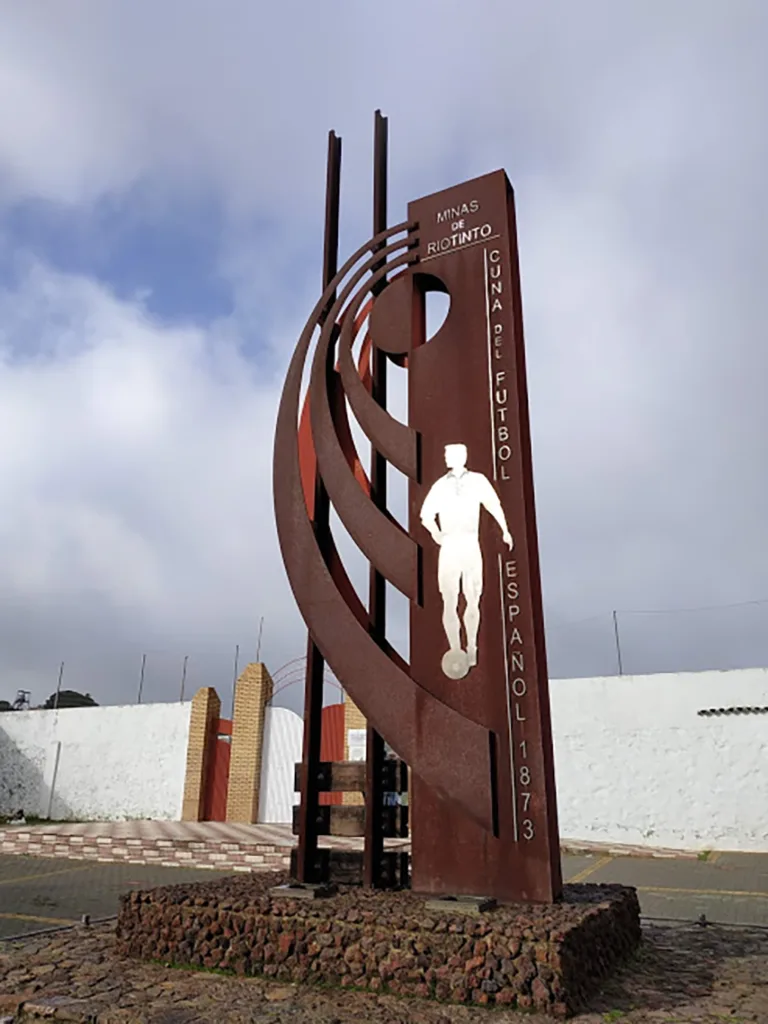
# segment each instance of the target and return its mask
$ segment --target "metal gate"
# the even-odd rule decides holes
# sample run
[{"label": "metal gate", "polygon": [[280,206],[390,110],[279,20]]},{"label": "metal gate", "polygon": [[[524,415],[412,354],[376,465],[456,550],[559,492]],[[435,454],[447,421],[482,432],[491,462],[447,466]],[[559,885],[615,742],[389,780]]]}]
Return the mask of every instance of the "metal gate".
[{"label": "metal gate", "polygon": [[[344,724],[344,707],[342,703],[325,706],[322,712],[321,745],[320,762],[336,762],[344,760],[345,747]],[[343,793],[339,792],[331,793],[319,793],[319,805],[341,805],[343,801]]]},{"label": "metal gate", "polygon": [[207,821],[226,822],[227,796],[231,752],[232,720],[219,719],[212,733],[209,766],[207,772],[203,819]]}]

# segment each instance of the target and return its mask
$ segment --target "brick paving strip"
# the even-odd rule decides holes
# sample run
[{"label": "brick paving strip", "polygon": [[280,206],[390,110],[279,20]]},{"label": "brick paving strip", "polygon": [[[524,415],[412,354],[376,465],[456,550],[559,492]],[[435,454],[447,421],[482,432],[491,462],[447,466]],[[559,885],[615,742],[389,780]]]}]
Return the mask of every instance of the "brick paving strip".
[{"label": "brick paving strip", "polygon": [[[277,984],[258,978],[245,979],[141,963],[115,956],[113,926],[105,924],[0,945],[0,1023],[54,1020],[95,1024],[356,1024],[450,1024],[490,1022],[497,1024],[554,1024],[549,1017],[423,1002],[357,992]],[[686,925],[644,927],[644,941],[635,959],[606,986],[587,1012],[572,1019],[579,1024],[714,1024],[768,1021],[768,935],[765,931]]]},{"label": "brick paving strip", "polygon": [[[133,864],[150,864],[168,867],[189,867],[231,871],[276,870],[289,868],[291,851],[296,842],[289,825],[233,825],[208,822],[129,821],[125,822],[96,822],[31,826],[8,826],[0,829],[0,853],[112,862],[121,861]],[[320,845],[346,850],[362,849],[362,840],[328,837]],[[408,840],[384,840],[387,848],[409,848]]]},{"label": "brick paving strip", "polygon": [[[289,825],[239,825],[207,822],[127,821],[53,824],[0,827],[0,854],[11,854],[93,860],[100,862],[123,861],[129,863],[216,869],[229,871],[284,870],[290,867],[290,853],[296,842]],[[639,854],[656,857],[696,859],[696,853],[668,850],[652,850],[628,846],[615,846],[563,841],[563,852],[628,855]],[[362,840],[339,837],[324,837],[319,845],[342,850],[362,850]],[[386,839],[385,846],[389,849],[409,850],[409,840]]]},{"label": "brick paving strip", "polygon": [[26,827],[14,826],[0,829],[0,853],[88,860],[103,862],[123,861],[132,864],[151,864],[169,867],[179,866],[238,871],[287,868],[294,840],[288,826],[242,826],[213,823],[192,823],[145,821],[97,822]]}]

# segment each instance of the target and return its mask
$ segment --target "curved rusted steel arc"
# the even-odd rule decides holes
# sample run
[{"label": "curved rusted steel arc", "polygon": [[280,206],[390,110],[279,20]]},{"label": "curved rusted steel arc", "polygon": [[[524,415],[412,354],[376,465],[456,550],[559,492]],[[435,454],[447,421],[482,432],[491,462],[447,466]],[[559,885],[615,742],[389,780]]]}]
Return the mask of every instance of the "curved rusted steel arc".
[{"label": "curved rusted steel arc", "polygon": [[[367,626],[369,617],[367,609],[361,601],[347,573],[330,531],[326,539],[326,562],[332,578],[339,592],[344,598],[355,617],[363,626]],[[307,517],[311,519],[314,514],[314,489],[316,469],[314,449],[308,416],[305,421],[301,423],[298,434],[298,448],[299,470]],[[302,436],[301,428],[306,424],[305,431]],[[358,480],[362,491],[363,484]]]},{"label": "curved rusted steel arc", "polygon": [[299,666],[303,672],[306,662],[306,655],[303,655],[290,660],[282,665],[273,673],[271,673],[273,684],[276,685],[286,671],[292,672]]},{"label": "curved rusted steel arc", "polygon": [[[315,485],[317,469],[309,410],[309,396],[306,394],[299,421],[298,438],[300,474],[306,507],[311,520],[314,515]],[[347,573],[333,537],[330,531],[326,541],[326,563],[337,588],[358,621],[367,628],[369,620],[368,611],[360,599]],[[346,407],[343,407],[343,421],[336,426],[341,431],[340,441],[359,485],[365,494],[370,494],[370,482],[356,454],[346,413]],[[370,385],[370,343],[364,343],[360,356],[360,377]],[[368,314],[368,306],[358,314],[358,330]],[[339,399],[344,399],[339,383]],[[345,424],[348,437],[343,436]]]},{"label": "curved rusted steel arc", "polygon": [[[416,479],[418,470],[418,443],[417,432],[392,416],[362,387],[352,356],[352,346],[354,338],[351,328],[352,321],[347,319],[341,329],[338,346],[338,365],[347,398],[357,421],[378,452],[409,478]],[[355,309],[356,298],[350,304],[351,309]],[[402,275],[397,275],[392,283]]]},{"label": "curved rusted steel arc", "polygon": [[327,538],[328,552],[325,562],[338,592],[344,600],[356,620],[364,629],[368,630],[370,619],[367,607],[361,600],[346,571],[332,535]]},{"label": "curved rusted steel arc", "polygon": [[[329,319],[332,305],[336,307],[336,320],[340,316],[336,299],[336,292],[346,277],[367,252],[374,252],[366,262],[366,266],[377,263],[380,259],[386,259],[387,253],[392,247],[401,247],[405,244],[416,244],[419,238],[415,235],[418,225],[411,221],[405,221],[379,233],[362,245],[352,254],[330,282],[308,319],[305,329],[314,330],[314,326],[320,321],[324,314]],[[407,235],[401,241],[384,246],[384,242],[393,237],[401,234]],[[359,281],[358,271],[355,275]]]},{"label": "curved rusted steel arc", "polygon": [[[335,377],[337,384],[336,404],[334,408],[334,420],[339,441],[352,473],[366,496],[371,496],[371,482],[363,466],[357,451],[350,424],[345,399],[344,389],[339,375],[337,366]],[[358,379],[363,387],[370,390],[372,386],[372,379],[370,369],[371,345],[364,342],[360,355],[358,366]],[[362,326],[367,314],[362,312],[357,318]]]},{"label": "curved rusted steel arc", "polygon": [[[379,245],[391,237],[406,233],[406,237],[397,247],[402,247],[403,243],[409,239],[413,240],[413,230],[416,226],[412,221],[405,221],[378,234],[358,248],[348,259],[328,285],[313,309],[302,331],[294,353],[294,359],[299,358],[303,367],[315,329],[322,325],[332,304],[340,283],[369,250]],[[384,250],[379,249],[377,255],[381,254]],[[366,266],[372,262],[368,259]],[[314,514],[310,510],[310,517]]]},{"label": "curved rusted steel arc", "polygon": [[[271,700],[285,689],[304,681],[305,673],[303,672],[294,678],[290,678],[286,680],[281,681],[280,685],[276,686],[270,699]],[[343,692],[343,688],[339,682],[334,678],[324,678],[323,684],[335,687]]]},{"label": "curved rusted steel arc", "polygon": [[[325,313],[324,327],[333,330],[334,316],[345,316],[337,311],[355,285],[370,269],[371,265],[392,252],[414,244],[410,222],[404,222],[379,234],[357,250],[346,262],[328,286],[312,312],[303,330],[289,367],[289,374],[298,372],[300,382],[303,368],[316,326]],[[339,592],[344,596],[355,619],[367,628],[368,614],[347,574],[332,537],[328,536],[328,564],[330,573]],[[314,451],[307,446],[302,450],[299,440],[298,396],[296,402],[296,421],[294,426],[296,445],[296,459],[302,484],[304,511],[310,520],[314,513],[314,482],[316,470]],[[391,236],[402,234],[406,231],[410,232],[405,237],[388,246],[381,247],[357,269],[339,297],[335,295],[340,282],[368,251]],[[273,471],[273,486],[276,492],[279,473],[279,450],[276,441]],[[310,481],[313,486],[309,496],[305,487]],[[362,496],[362,488],[356,483]]]},{"label": "curved rusted steel arc", "polygon": [[358,361],[359,375],[367,391],[372,387],[371,362],[372,342],[369,334],[366,333],[361,348]]},{"label": "curved rusted steel arc", "polygon": [[[322,322],[325,311],[330,309],[339,285],[365,254],[375,247],[381,245],[386,239],[399,234],[407,233],[406,238],[400,244],[400,248],[407,240],[415,241],[413,234],[416,224],[406,220],[376,235],[361,246],[352,254],[330,282],[313,309],[300,336],[294,356],[298,356],[300,348],[305,341],[308,345],[315,328]],[[376,253],[376,257],[380,257],[385,250],[380,248]],[[306,357],[306,351],[301,359],[302,365]]]},{"label": "curved rusted steel arc", "polygon": [[340,593],[318,547],[311,522],[306,514],[299,464],[297,426],[302,370],[313,332],[305,330],[291,359],[279,408],[275,438],[274,497],[278,535],[288,577],[301,612],[321,654],[365,717],[429,787],[490,832],[493,826],[489,732],[481,725],[459,714],[414,682],[370,636],[366,625],[359,621]]},{"label": "curved rusted steel arc", "polygon": [[[382,266],[382,260],[403,249],[414,253],[408,261],[417,261],[414,248],[418,239],[411,233],[405,237],[376,250],[366,261],[357,268],[340,293],[331,304],[327,306],[326,317],[324,322],[318,347],[323,343],[323,338],[329,345],[331,335],[345,324],[351,322],[348,316],[350,308],[344,306],[356,286],[366,273],[375,267],[380,268],[368,284],[370,288],[372,280],[378,281],[386,274],[404,262],[401,258]],[[364,288],[360,295],[360,301],[368,293]],[[355,304],[355,310],[361,305],[358,300]],[[344,274],[348,264],[339,273]],[[375,239],[368,244],[373,248]],[[306,330],[310,327],[308,323]]]},{"label": "curved rusted steel arc", "polygon": [[[359,308],[360,302],[355,303],[354,299],[368,294],[372,287],[394,270],[408,262],[416,263],[419,259],[418,247],[418,236],[410,233],[403,238],[390,243],[374,252],[356,268],[333,301],[329,303],[327,315],[321,330],[330,334],[337,325],[340,330],[344,322],[349,322],[351,310]],[[366,280],[364,289],[354,291],[364,276],[372,271],[371,277]],[[394,256],[399,250],[406,250],[400,257]]]},{"label": "curved rusted steel arc", "polygon": [[[343,388],[337,367],[334,375],[335,387],[333,414],[337,435],[348,465],[364,494],[369,496],[371,492],[371,483],[358,455],[350,426]],[[358,369],[358,378],[364,387],[371,388],[372,384],[370,369],[370,345],[364,346],[361,351]],[[354,322],[355,332],[359,331],[374,303],[370,299],[365,308],[356,314]],[[348,306],[342,315],[342,323],[351,322],[350,309]]]},{"label": "curved rusted steel arc", "polygon": [[[418,257],[413,249],[415,241],[412,235],[381,250],[357,270],[331,308],[316,348],[309,390],[311,411],[313,406],[312,393],[312,380],[320,381],[327,364],[327,350],[337,323],[342,331],[346,325],[355,325],[349,329],[357,332],[363,313],[353,318],[347,314],[356,313],[365,298],[385,276],[394,270],[407,264],[418,262]],[[369,269],[375,265],[377,269],[350,301],[348,306],[335,319],[334,314],[349,298],[355,286]],[[390,255],[402,248],[406,248],[406,252],[382,266],[380,257]],[[318,401],[314,405],[322,408],[323,388],[320,383],[316,387],[316,394]],[[368,438],[376,447],[378,440],[375,435]],[[317,356],[321,349],[324,353],[325,363]],[[371,345],[370,339],[366,338],[364,345]],[[359,383],[359,374],[355,375]],[[398,421],[392,421],[399,426]],[[317,414],[312,412],[313,418]]]},{"label": "curved rusted steel arc", "polygon": [[[327,361],[327,348],[330,344],[334,326],[333,314],[350,296],[354,287],[371,266],[376,265],[377,269],[353,297],[335,322],[340,326],[339,336],[347,328],[349,341],[348,363],[353,367],[352,375],[359,386],[364,387],[366,395],[370,385],[361,381],[362,373],[355,371],[351,350],[352,343],[363,321],[374,304],[369,298],[363,311],[358,312],[361,303],[383,278],[393,271],[408,264],[417,262],[418,258],[412,250],[413,239],[409,237],[378,252],[360,268],[350,280],[331,309],[316,349],[309,389],[310,399],[312,392],[312,380],[321,378],[321,361],[317,356],[322,347]],[[416,432],[410,431],[410,435],[403,439],[405,447],[412,447],[412,452],[400,453],[405,457],[392,461],[399,469],[402,460],[406,465],[412,458],[415,475],[416,463]],[[411,430],[392,418],[375,402],[369,397],[369,403],[385,417],[384,430],[390,423],[397,429],[407,432]],[[408,251],[383,266],[378,258],[382,253],[389,254],[406,247]],[[363,430],[374,447],[386,456],[386,451],[381,446],[378,434]],[[366,336],[361,354],[361,361],[365,351],[372,343],[370,336]],[[343,411],[344,424],[349,425],[345,407]],[[317,394],[322,403],[322,388],[318,387]],[[402,275],[396,274],[393,280],[397,280]],[[402,530],[398,523],[394,523],[397,529]],[[337,372],[341,369],[337,361]],[[355,451],[355,462],[359,461]]]},{"label": "curved rusted steel arc", "polygon": [[[345,528],[375,569],[406,596],[414,601],[417,596],[418,546],[395,520],[377,507],[361,490],[351,471],[338,436],[327,371],[329,348],[335,336],[331,313],[323,328],[315,350],[309,386],[312,432],[319,472],[332,504]],[[349,307],[359,306],[365,297],[389,271],[414,261],[415,253],[410,247],[406,252],[382,266],[368,278]],[[355,274],[337,300],[339,305],[345,302],[356,283]],[[375,436],[370,442],[378,447]],[[360,276],[366,271],[361,267]]]},{"label": "curved rusted steel arc", "polygon": [[366,499],[370,501],[371,489],[371,483],[362,466],[351,430],[342,383],[338,372],[334,371],[328,382],[328,394],[335,435],[350,474]]},{"label": "curved rusted steel arc", "polygon": [[[303,681],[306,677],[306,654],[292,659],[283,665],[272,675],[273,693],[277,692],[286,686],[298,681]],[[329,667],[323,682],[341,687],[340,683],[330,669]]]},{"label": "curved rusted steel arc", "polygon": [[[360,351],[357,366],[359,379],[364,382],[368,381],[367,387],[370,388],[371,384],[370,371],[370,340],[367,334]],[[357,314],[354,321],[354,335],[357,336],[363,324],[372,311],[373,305],[373,298],[369,298],[365,305]],[[339,369],[337,362],[337,370]]]},{"label": "curved rusted steel arc", "polygon": [[[300,462],[304,494],[310,518],[314,516],[315,481],[316,477],[316,462],[314,446],[312,438],[309,405],[309,395],[307,394],[302,405],[298,429]],[[357,458],[345,410],[345,420],[350,437],[350,445],[345,449],[350,466],[364,493],[370,494],[370,482],[359,458]],[[371,386],[370,365],[370,340],[366,339],[360,353],[358,369],[359,378],[369,390]],[[356,317],[355,333],[357,333],[368,315],[373,304],[372,298]]]}]

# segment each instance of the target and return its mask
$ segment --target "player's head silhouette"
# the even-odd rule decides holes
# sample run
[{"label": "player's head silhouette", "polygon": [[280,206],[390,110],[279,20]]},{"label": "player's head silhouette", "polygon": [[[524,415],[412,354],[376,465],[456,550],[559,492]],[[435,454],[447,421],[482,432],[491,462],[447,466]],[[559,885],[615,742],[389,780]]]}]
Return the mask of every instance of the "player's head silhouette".
[{"label": "player's head silhouette", "polygon": [[445,462],[449,470],[454,471],[460,470],[466,468],[467,456],[467,447],[463,444],[450,444],[445,446]]}]

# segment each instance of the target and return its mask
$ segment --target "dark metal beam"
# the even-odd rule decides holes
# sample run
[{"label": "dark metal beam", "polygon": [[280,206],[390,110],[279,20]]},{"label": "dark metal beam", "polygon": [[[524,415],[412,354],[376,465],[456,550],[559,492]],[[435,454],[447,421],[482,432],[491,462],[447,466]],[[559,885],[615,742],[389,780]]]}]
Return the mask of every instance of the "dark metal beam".
[{"label": "dark metal beam", "polygon": [[[380,887],[382,880],[383,851],[382,784],[384,753],[384,739],[368,724],[367,733],[367,765],[365,799],[366,804],[363,876],[364,886]],[[377,235],[387,227],[387,187],[388,129],[387,120],[378,109],[375,114],[374,140],[373,211],[373,235]],[[386,632],[386,584],[383,576],[372,567],[370,573],[369,606],[371,634],[380,646],[384,647]],[[387,510],[387,461],[377,450],[372,450],[371,467],[371,499],[380,510]],[[387,397],[386,354],[374,345],[371,352],[372,398],[386,409]],[[382,278],[373,291],[376,296],[386,285],[386,278]]]},{"label": "dark metal beam", "polygon": [[[317,809],[319,805],[317,780],[320,761],[324,673],[325,661],[309,634],[307,650],[304,716],[303,757],[303,774],[299,815],[299,832],[296,865],[297,881],[305,883],[317,882],[317,846],[318,842]],[[322,286],[324,291],[338,272],[338,258],[341,155],[341,139],[331,130],[328,142],[325,223],[323,254]],[[328,495],[320,477],[316,475],[313,525],[319,549],[327,556],[330,540]],[[333,346],[329,346],[329,370],[333,369]],[[333,301],[332,297],[321,319],[322,324]]]}]

